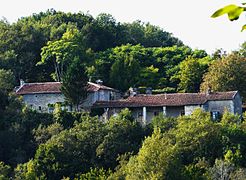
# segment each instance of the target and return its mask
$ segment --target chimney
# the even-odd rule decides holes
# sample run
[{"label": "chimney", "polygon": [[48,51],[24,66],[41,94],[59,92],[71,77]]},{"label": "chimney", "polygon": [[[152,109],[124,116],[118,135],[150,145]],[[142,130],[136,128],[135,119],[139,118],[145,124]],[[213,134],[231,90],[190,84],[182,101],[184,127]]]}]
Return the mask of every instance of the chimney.
[{"label": "chimney", "polygon": [[146,93],[147,95],[151,95],[152,93],[152,88],[151,87],[147,87],[146,89]]},{"label": "chimney", "polygon": [[208,87],[206,91],[206,95],[210,95],[212,92],[211,87]]},{"label": "chimney", "polygon": [[130,87],[129,90],[131,98],[132,97],[137,95],[138,93],[138,88],[134,88]]},{"label": "chimney", "polygon": [[20,79],[20,87],[22,87],[25,83],[23,79]]},{"label": "chimney", "polygon": [[103,81],[99,79],[97,81],[96,79],[96,83],[99,85],[102,85],[103,83]]}]

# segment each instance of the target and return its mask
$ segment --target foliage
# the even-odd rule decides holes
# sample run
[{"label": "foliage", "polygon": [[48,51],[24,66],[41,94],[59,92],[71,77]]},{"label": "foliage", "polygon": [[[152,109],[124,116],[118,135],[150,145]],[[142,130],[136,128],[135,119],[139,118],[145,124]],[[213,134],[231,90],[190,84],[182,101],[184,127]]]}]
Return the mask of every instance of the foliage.
[{"label": "foliage", "polygon": [[[240,16],[242,12],[246,10],[246,7],[244,6],[244,7],[233,4],[229,4],[231,5],[228,5],[224,7],[219,9],[215,12],[213,14],[211,17],[215,18],[225,14],[229,15],[228,16],[229,20],[233,21],[238,19]],[[246,25],[245,24],[242,28],[242,31],[246,29]],[[244,5],[246,5],[244,4],[246,3],[241,3]]]},{"label": "foliage", "polygon": [[0,179],[3,180],[8,180],[10,176],[11,172],[11,167],[7,165],[4,164],[4,162],[0,161]]},{"label": "foliage", "polygon": [[153,118],[150,125],[153,129],[158,128],[162,131],[160,132],[165,132],[171,129],[176,127],[177,123],[177,119],[172,117],[166,117],[162,115],[164,114],[161,114]]},{"label": "foliage", "polygon": [[89,180],[93,179],[100,180],[106,180],[112,172],[112,171],[109,170],[107,171],[101,168],[102,169],[98,169],[97,168],[93,169],[90,169],[90,171],[84,174],[79,175],[79,177],[74,179],[77,180]]},{"label": "foliage", "polygon": [[[113,48],[103,52],[98,53],[96,56],[95,67],[95,71],[94,76],[98,77],[102,77],[105,83],[120,90],[124,91],[131,87],[143,86],[150,87],[154,89],[160,89],[167,88],[176,90],[178,82],[172,81],[173,76],[178,73],[179,69],[179,64],[189,56],[193,55],[200,59],[207,56],[203,51],[199,51],[197,50],[193,52],[189,47],[182,46],[146,48],[140,45],[132,45],[128,44]],[[201,59],[201,63],[207,60]],[[121,83],[119,86],[119,80]]]},{"label": "foliage", "polygon": [[197,59],[191,58],[193,57],[188,57],[188,58],[180,63],[180,70],[178,76],[178,78],[180,82],[178,86],[178,89],[183,92],[191,92],[189,93],[199,92],[201,81],[202,83],[202,77],[203,75],[206,71],[208,67],[208,64],[203,62],[207,62],[205,60]]},{"label": "foliage", "polygon": [[37,144],[41,144],[44,143],[53,136],[58,134],[59,133],[63,130],[63,126],[60,124],[56,122],[57,123],[52,124],[48,126],[47,127],[42,125],[41,123],[38,127],[38,128],[33,130],[33,134],[34,138],[37,143]]},{"label": "foliage", "polygon": [[178,167],[179,159],[176,155],[177,151],[177,148],[172,140],[173,139],[165,138],[164,135],[156,128],[151,137],[147,137],[144,142],[139,152],[136,156],[131,157],[129,161],[125,166],[121,167],[122,174],[115,174],[110,178],[117,179],[123,177],[126,179],[168,179],[179,178],[179,172],[180,168]]},{"label": "foliage", "polygon": [[228,162],[224,162],[226,161],[216,159],[214,166],[211,169],[209,173],[212,174],[209,176],[213,179],[220,179],[218,178],[225,179],[229,179],[230,175],[234,170],[234,165]]},{"label": "foliage", "polygon": [[143,138],[144,138],[144,130],[139,123],[135,122],[131,116],[129,110],[125,109],[125,110],[121,111],[117,117],[113,117],[106,123],[107,133],[104,137],[103,140],[97,148],[96,151],[99,161],[104,168],[109,169],[107,168],[114,169],[118,164],[117,160],[118,156],[125,154],[123,153],[131,152],[135,155],[137,153]]},{"label": "foliage", "polygon": [[[205,179],[213,173],[212,167],[217,158],[225,158],[229,162],[237,166],[244,161],[241,153],[245,151],[244,143],[240,139],[244,137],[244,132],[240,131],[240,126],[237,127],[237,135],[233,133],[230,124],[222,124],[218,122],[211,122],[210,114],[197,109],[191,116],[181,117],[178,118],[177,125],[162,132],[157,128],[151,136],[146,138],[137,155],[131,157],[127,163],[123,163],[117,172],[110,176],[111,179],[119,178],[132,179],[201,179]],[[236,142],[240,144],[240,151],[233,148]],[[165,128],[166,124],[159,124],[159,128]],[[226,147],[233,150],[225,151]]]},{"label": "foliage", "polygon": [[4,92],[2,93],[7,93],[13,90],[14,86],[14,77],[13,73],[9,70],[0,69],[0,91]]},{"label": "foliage", "polygon": [[[37,179],[37,175],[35,171],[35,163],[37,163],[33,160],[29,160],[27,163],[23,164],[18,164],[18,165],[15,169],[15,179],[18,180],[25,179],[29,180],[33,179]],[[38,179],[45,179],[44,176],[42,176]]]},{"label": "foliage", "polygon": [[78,37],[78,30],[76,29],[70,29],[72,30],[67,30],[67,32],[63,34],[61,40],[57,40],[53,42],[49,41],[46,47],[45,45],[42,49],[41,55],[42,59],[41,58],[41,63],[45,63],[46,61],[50,61],[54,63],[55,73],[56,74],[55,79],[57,81],[61,81],[68,65],[68,64],[72,62],[70,61],[76,57],[79,57],[81,49],[80,50],[81,47],[77,41]]},{"label": "foliage", "polygon": [[243,78],[246,74],[246,59],[237,54],[234,53],[229,55],[223,59],[222,60],[214,61],[209,68],[207,73],[205,74],[203,79],[204,81],[201,86],[201,90],[204,91],[209,87],[214,91],[227,91],[238,90],[243,98],[246,94],[244,87],[246,83],[245,78]]},{"label": "foliage", "polygon": [[75,59],[71,65],[69,67],[65,75],[63,76],[62,81],[62,85],[61,90],[65,97],[67,102],[72,105],[75,106],[75,110],[78,111],[79,111],[79,105],[86,99],[88,91],[88,79],[85,72],[85,68],[81,61],[79,59]]}]

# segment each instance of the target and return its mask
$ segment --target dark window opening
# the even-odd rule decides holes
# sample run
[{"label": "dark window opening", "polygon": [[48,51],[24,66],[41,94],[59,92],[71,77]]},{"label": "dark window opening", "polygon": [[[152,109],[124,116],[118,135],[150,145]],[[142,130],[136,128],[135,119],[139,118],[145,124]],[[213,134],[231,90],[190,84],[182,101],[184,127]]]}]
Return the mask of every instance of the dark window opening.
[{"label": "dark window opening", "polygon": [[212,111],[211,114],[212,120],[218,120],[220,115],[219,111]]}]

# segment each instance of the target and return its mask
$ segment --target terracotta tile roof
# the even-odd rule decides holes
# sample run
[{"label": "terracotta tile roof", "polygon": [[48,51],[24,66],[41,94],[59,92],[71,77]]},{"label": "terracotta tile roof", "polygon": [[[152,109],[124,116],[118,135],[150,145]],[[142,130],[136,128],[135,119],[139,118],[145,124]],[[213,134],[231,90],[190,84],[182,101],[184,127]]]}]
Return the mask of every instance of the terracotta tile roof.
[{"label": "terracotta tile roof", "polygon": [[60,87],[61,89],[61,83],[59,82],[46,82],[44,83],[26,83],[22,86],[17,89],[16,94],[20,95],[29,94],[34,94],[51,93],[61,93]]},{"label": "terracotta tile roof", "polygon": [[169,94],[147,95],[139,95],[131,97],[126,98],[128,99],[123,99],[111,101],[98,101],[92,106],[96,108],[105,107],[141,107],[145,106],[149,107],[160,106],[174,106],[195,105],[199,105],[203,104],[207,101],[212,100],[229,100],[233,99],[237,92],[238,91],[232,91],[228,92],[218,92],[207,95],[204,93],[177,93]]},{"label": "terracotta tile roof", "polygon": [[[31,94],[44,94],[51,93],[61,93],[60,87],[61,89],[61,83],[59,82],[44,82],[42,83],[26,83],[22,86],[20,87],[16,90],[16,94],[20,95]],[[88,83],[88,92],[95,92],[101,90],[107,90],[116,91],[115,89],[102,85],[97,84],[89,82]]]}]

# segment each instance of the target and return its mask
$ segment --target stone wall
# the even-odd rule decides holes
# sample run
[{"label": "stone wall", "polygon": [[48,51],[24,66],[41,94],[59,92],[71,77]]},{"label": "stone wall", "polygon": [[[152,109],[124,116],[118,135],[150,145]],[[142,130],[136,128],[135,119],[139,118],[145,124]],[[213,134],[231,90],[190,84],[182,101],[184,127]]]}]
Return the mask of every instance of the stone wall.
[{"label": "stone wall", "polygon": [[205,110],[209,112],[217,111],[218,112],[221,114],[223,114],[223,113],[226,109],[229,112],[234,114],[234,105],[233,100],[219,100],[215,101],[209,101],[205,104],[207,105]]},{"label": "stone wall", "polygon": [[[88,109],[90,109],[93,104],[97,101],[107,101],[115,99],[119,99],[120,97],[119,93],[113,92],[115,91],[105,90],[101,90],[91,93],[89,93],[86,100],[83,102],[82,106]],[[110,98],[115,97],[112,99]]]},{"label": "stone wall", "polygon": [[199,108],[203,108],[199,105],[188,105],[184,107],[185,115],[191,115],[194,110]]},{"label": "stone wall", "polygon": [[166,109],[166,116],[173,117],[177,117],[181,115],[183,112],[184,114],[184,106],[178,106],[170,107],[172,106],[167,106]]},{"label": "stone wall", "polygon": [[239,94],[240,93],[237,93],[233,101],[234,105],[234,113],[237,114],[242,115],[242,100]]},{"label": "stone wall", "polygon": [[54,104],[58,102],[64,102],[65,99],[63,95],[59,93],[54,93],[52,94],[29,94],[23,95],[23,99],[25,103],[28,107],[41,112],[48,112],[48,104]]},{"label": "stone wall", "polygon": [[[29,94],[23,95],[23,99],[26,105],[27,103],[28,107],[41,112],[49,112],[48,104],[54,104],[60,102],[62,102],[61,103],[65,101],[65,98],[63,94],[59,93],[45,93],[41,94]],[[117,98],[119,98],[119,94],[116,93],[108,90],[100,90],[95,92],[89,93],[86,99],[82,105],[80,107],[87,109],[85,110],[90,110],[91,106],[97,101],[109,101],[112,95],[116,97]]]}]

